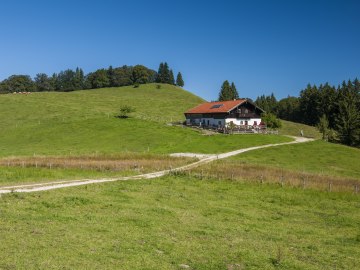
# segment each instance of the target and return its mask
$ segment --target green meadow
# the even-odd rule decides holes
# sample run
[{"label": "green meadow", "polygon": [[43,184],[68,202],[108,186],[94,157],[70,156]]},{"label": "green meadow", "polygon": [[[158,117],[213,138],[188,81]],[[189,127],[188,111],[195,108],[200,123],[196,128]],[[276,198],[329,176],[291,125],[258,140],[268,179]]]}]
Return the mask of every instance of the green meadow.
[{"label": "green meadow", "polygon": [[[313,189],[253,181],[259,171],[274,170],[298,173],[304,172],[318,176],[329,176],[359,179],[360,150],[319,141],[308,143],[275,147],[253,151],[205,165],[192,172],[166,176],[158,179],[115,182],[74,187],[35,193],[9,193],[0,196],[0,269],[236,269],[356,269],[360,262],[360,197],[352,192],[326,192]],[[0,186],[59,180],[126,176],[180,166],[195,160],[170,158],[167,154],[177,152],[220,153],[253,146],[292,141],[289,137],[278,135],[207,135],[196,129],[185,128],[175,124],[184,121],[183,112],[204,100],[174,86],[150,84],[138,88],[128,87],[59,93],[35,93],[28,95],[0,95],[2,113],[0,135]],[[282,135],[297,135],[302,128],[306,136],[320,138],[315,128],[283,121]],[[130,105],[137,110],[127,119],[116,118],[121,105]],[[201,172],[210,172],[204,179],[195,174]],[[232,173],[237,170],[242,178],[232,177]]]},{"label": "green meadow", "polygon": [[282,135],[301,136],[301,129],[303,132],[303,136],[306,137],[317,139],[321,139],[322,137],[321,133],[319,132],[317,128],[303,124],[288,121],[284,120],[281,120],[282,126],[279,130],[279,134]]},{"label": "green meadow", "polygon": [[7,194],[0,197],[0,269],[181,269],[186,265],[191,269],[356,269],[360,263],[360,197],[350,194],[322,192],[234,181],[220,181],[215,179],[201,180],[182,175],[164,177],[159,179],[99,184],[28,194]]},{"label": "green meadow", "polygon": [[360,170],[359,166],[360,162],[360,151],[359,149],[317,140],[312,142],[301,144],[286,145],[252,151],[228,159],[228,162],[233,163],[253,164],[265,166],[281,168],[286,170],[304,172],[325,175],[343,177],[355,178],[360,180]]},{"label": "green meadow", "polygon": [[[78,91],[67,93],[33,93],[29,95],[11,94],[0,96],[0,104],[2,111],[0,134],[0,156],[59,155],[78,155],[99,153],[108,154],[127,152],[144,152],[165,154],[179,152],[219,153],[255,145],[291,141],[288,137],[276,136],[251,135],[239,136],[224,136],[220,135],[206,136],[199,131],[177,126],[170,126],[169,123],[184,121],[183,112],[204,101],[202,99],[174,86],[162,85],[158,90],[155,84],[146,84],[138,88],[128,87]],[[122,105],[132,106],[137,111],[127,119],[116,118]]]}]

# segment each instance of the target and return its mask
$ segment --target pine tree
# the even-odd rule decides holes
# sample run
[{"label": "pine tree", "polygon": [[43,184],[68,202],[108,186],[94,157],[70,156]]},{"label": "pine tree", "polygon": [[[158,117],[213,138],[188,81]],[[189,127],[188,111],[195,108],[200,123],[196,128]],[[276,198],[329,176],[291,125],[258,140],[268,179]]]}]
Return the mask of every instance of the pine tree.
[{"label": "pine tree", "polygon": [[219,101],[224,101],[231,100],[233,99],[232,90],[230,85],[228,81],[227,80],[223,82],[219,95]]},{"label": "pine tree", "polygon": [[339,92],[338,103],[338,112],[336,120],[336,128],[338,132],[341,143],[348,145],[356,145],[360,144],[360,119],[359,110],[358,106],[360,97],[356,91],[354,85],[349,81],[347,85],[344,80],[341,88]]},{"label": "pine tree", "polygon": [[174,84],[174,77],[172,73],[172,78],[171,79],[171,74],[167,62],[161,62],[159,66],[158,73],[155,81],[158,83],[163,83]]},{"label": "pine tree", "polygon": [[173,71],[174,70],[170,69],[169,74],[169,82],[168,83],[172,85],[175,85],[175,81]]},{"label": "pine tree", "polygon": [[156,82],[159,83],[163,83],[164,66],[164,64],[162,62],[161,62],[159,66],[158,73],[156,78]]},{"label": "pine tree", "polygon": [[239,98],[239,94],[238,93],[235,85],[233,81],[231,84],[231,89],[233,97],[233,99],[237,99]]},{"label": "pine tree", "polygon": [[170,79],[171,81],[170,76],[170,72],[169,67],[166,61],[163,66],[162,83],[167,83],[171,84]]},{"label": "pine tree", "polygon": [[184,86],[184,82],[182,76],[183,75],[179,72],[178,72],[176,81],[176,85],[182,87]]}]

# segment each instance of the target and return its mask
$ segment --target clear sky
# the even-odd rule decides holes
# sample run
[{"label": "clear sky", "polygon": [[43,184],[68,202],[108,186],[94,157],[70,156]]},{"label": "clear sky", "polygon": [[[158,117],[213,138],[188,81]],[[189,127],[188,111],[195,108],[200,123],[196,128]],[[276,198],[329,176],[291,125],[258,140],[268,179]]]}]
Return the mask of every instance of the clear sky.
[{"label": "clear sky", "polygon": [[360,1],[325,1],[287,0],[259,1],[255,0],[243,1],[199,1],[195,0],[163,1],[154,0],[148,1],[115,1],[108,0],[94,1],[3,0],[0,4],[0,81],[13,74],[27,74],[33,77],[37,73],[43,72],[49,74],[69,68],[82,67],[85,73],[110,66],[117,66],[142,64],[157,71],[160,62],[167,61],[175,73],[182,71],[186,89],[208,100],[216,100],[221,85],[224,80],[234,81],[241,97],[255,98],[259,95],[274,92],[277,98],[295,95],[309,83],[319,84],[327,81],[337,86],[343,80],[360,78]]}]

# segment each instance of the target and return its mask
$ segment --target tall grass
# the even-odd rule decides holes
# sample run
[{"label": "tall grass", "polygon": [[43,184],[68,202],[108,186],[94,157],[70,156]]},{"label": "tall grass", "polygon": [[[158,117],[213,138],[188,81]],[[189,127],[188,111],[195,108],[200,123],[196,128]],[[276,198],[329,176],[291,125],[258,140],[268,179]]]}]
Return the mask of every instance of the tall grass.
[{"label": "tall grass", "polygon": [[209,164],[192,169],[189,173],[192,176],[201,179],[213,179],[239,181],[246,181],[267,184],[267,183],[276,184],[282,187],[285,186],[297,187],[303,189],[313,189],[332,192],[345,192],[360,193],[360,180],[353,178],[336,176],[332,176],[320,174],[311,174],[313,173],[295,171],[253,164],[237,164],[235,167],[234,164],[218,162],[213,164]]},{"label": "tall grass", "polygon": [[35,182],[41,182],[55,180],[78,179],[89,178],[112,177],[126,176],[139,174],[174,168],[197,161],[193,158],[177,158],[164,155],[126,153],[114,155],[102,155],[98,154],[79,156],[45,156],[23,157],[12,157],[0,159],[0,185],[4,185]]},{"label": "tall grass", "polygon": [[136,154],[134,153],[124,153],[126,154],[108,155],[99,155],[95,154],[93,155],[71,156],[49,156],[17,157],[12,157],[0,159],[0,166],[7,167],[33,167],[52,168],[87,169],[114,170],[116,171],[121,170],[138,169],[142,172],[150,170],[160,170],[172,167],[177,167],[197,160],[193,158],[175,157],[171,157],[167,155]]}]

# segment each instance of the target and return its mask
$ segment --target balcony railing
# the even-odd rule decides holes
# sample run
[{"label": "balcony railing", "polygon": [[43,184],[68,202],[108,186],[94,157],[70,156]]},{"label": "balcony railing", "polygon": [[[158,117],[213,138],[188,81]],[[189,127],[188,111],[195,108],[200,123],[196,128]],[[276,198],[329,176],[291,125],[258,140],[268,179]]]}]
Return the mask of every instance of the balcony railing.
[{"label": "balcony railing", "polygon": [[255,113],[237,113],[239,112],[231,114],[228,116],[235,118],[261,118],[261,116]]}]

